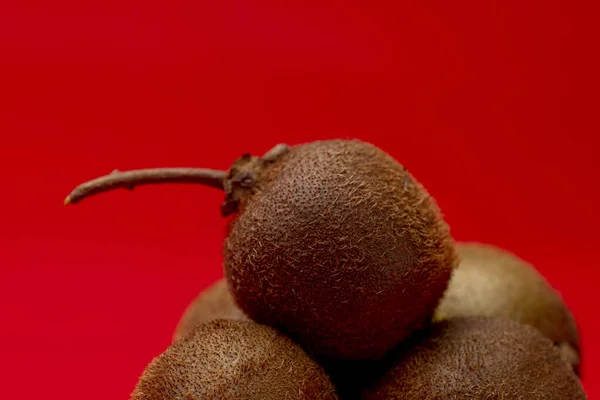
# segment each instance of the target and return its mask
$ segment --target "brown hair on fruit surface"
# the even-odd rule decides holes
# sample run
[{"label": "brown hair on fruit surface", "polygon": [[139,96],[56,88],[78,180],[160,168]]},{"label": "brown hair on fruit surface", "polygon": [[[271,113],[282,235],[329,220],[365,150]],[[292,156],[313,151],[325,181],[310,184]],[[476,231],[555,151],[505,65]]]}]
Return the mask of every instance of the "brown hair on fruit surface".
[{"label": "brown hair on fruit surface", "polygon": [[221,400],[229,399],[268,400],[291,399],[308,400],[316,399],[333,400],[339,399],[333,385],[323,369],[298,345],[289,338],[272,328],[250,321],[216,319],[199,325],[157,357],[145,368],[131,396],[132,400],[210,399]]},{"label": "brown hair on fruit surface", "polygon": [[[186,171],[185,180],[172,173],[155,181],[165,183],[198,182],[225,190],[225,201],[221,208],[222,215],[234,214],[224,246],[224,269],[235,301],[246,314],[255,321],[281,329],[313,353],[337,359],[377,359],[429,320],[446,288],[457,258],[449,229],[435,201],[407,170],[389,155],[374,145],[356,140],[326,140],[292,146],[278,145],[262,157],[246,154],[237,160],[226,173],[210,170]],[[68,198],[72,204],[92,194],[118,187],[133,187],[137,182],[129,175],[126,185],[117,173],[77,187]],[[151,183],[151,174],[160,175],[160,170],[146,173],[143,184]]]},{"label": "brown hair on fruit surface", "polygon": [[450,399],[454,400],[473,399],[535,399],[558,400],[583,400],[587,398],[580,381],[571,368],[563,359],[553,343],[536,329],[508,319],[487,317],[460,317],[436,323],[413,346],[389,353],[389,367],[374,384],[362,393],[361,400],[395,400],[412,399],[427,400]]},{"label": "brown hair on fruit surface", "polygon": [[455,246],[460,256],[461,262],[454,272],[447,289],[434,315],[436,321],[468,316],[482,316],[507,318],[536,328],[555,343],[563,356],[573,367],[578,376],[581,372],[581,349],[578,328],[573,315],[562,297],[537,270],[534,266],[507,250],[489,244],[474,242],[458,242]]},{"label": "brown hair on fruit surface", "polygon": [[248,319],[236,304],[230,292],[226,281],[222,278],[205,289],[187,306],[176,327],[173,337],[174,342],[179,340],[190,332],[197,326],[210,320],[217,319],[230,319],[243,320]]}]

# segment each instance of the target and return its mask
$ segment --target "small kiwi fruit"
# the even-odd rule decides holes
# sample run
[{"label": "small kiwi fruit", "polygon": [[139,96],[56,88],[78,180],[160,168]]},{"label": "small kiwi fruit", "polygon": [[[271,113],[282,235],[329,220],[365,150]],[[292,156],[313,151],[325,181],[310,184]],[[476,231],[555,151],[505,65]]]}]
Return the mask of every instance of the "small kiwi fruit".
[{"label": "small kiwi fruit", "polygon": [[560,295],[533,266],[512,253],[492,245],[474,242],[455,243],[461,260],[458,268],[454,271],[447,290],[434,315],[436,321],[463,316],[484,316],[508,318],[537,328],[557,345],[564,357],[573,367],[576,373],[580,374],[580,343],[577,326],[573,316]]},{"label": "small kiwi fruit", "polygon": [[165,351],[150,362],[142,374],[131,396],[131,400],[193,400],[208,399],[221,400],[238,399],[242,400],[317,399],[338,399],[335,389],[326,373],[302,348],[286,336],[272,328],[249,321],[216,319],[197,326],[180,340],[174,343]]},{"label": "small kiwi fruit", "polygon": [[442,400],[518,399],[529,400],[541,399],[550,400],[583,400],[587,398],[580,381],[567,363],[563,360],[551,341],[534,328],[507,319],[488,317],[459,317],[454,319],[433,324],[420,342],[396,354],[388,369],[373,386],[362,393],[362,400],[397,399]]},{"label": "small kiwi fruit", "polygon": [[213,319],[248,319],[237,305],[232,297],[225,279],[220,279],[214,283],[200,293],[188,306],[184,312],[178,323],[173,336],[173,341],[179,340],[199,325]]},{"label": "small kiwi fruit", "polygon": [[423,186],[398,162],[378,147],[358,140],[326,140],[292,146],[278,145],[261,157],[245,154],[226,172],[210,170],[170,169],[117,172],[80,185],[66,199],[66,203],[75,203],[88,196],[114,188],[132,188],[138,184],[195,182],[223,189],[226,197],[220,211],[224,216],[233,215],[224,245],[224,267],[227,280],[236,303],[251,319],[284,331],[300,343],[312,354],[346,360],[377,359],[430,320],[447,285],[457,259],[449,229],[436,203]]}]

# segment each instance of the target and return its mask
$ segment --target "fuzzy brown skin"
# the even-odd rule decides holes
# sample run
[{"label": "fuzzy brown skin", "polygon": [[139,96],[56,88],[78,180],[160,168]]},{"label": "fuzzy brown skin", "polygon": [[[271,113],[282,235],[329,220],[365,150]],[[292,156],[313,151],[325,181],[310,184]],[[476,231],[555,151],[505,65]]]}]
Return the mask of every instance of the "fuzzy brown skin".
[{"label": "fuzzy brown skin", "polygon": [[580,345],[577,326],[571,313],[561,297],[534,267],[508,251],[490,245],[478,243],[457,243],[456,247],[461,258],[461,263],[454,273],[447,290],[434,316],[435,321],[463,316],[484,316],[508,318],[537,328],[560,348],[562,354],[573,366],[575,371],[579,374],[580,364]]},{"label": "fuzzy brown skin", "polygon": [[172,345],[147,366],[131,396],[131,400],[202,400],[206,399],[221,400],[238,399],[242,400],[319,399],[337,399],[334,387],[322,368],[289,338],[271,328],[249,321],[223,320],[212,320],[195,328],[190,334]]},{"label": "fuzzy brown skin", "polygon": [[243,312],[236,304],[229,290],[227,283],[224,279],[220,279],[200,293],[188,306],[184,312],[175,330],[173,337],[174,342],[179,340],[190,332],[197,326],[208,321],[215,319],[238,319],[245,320],[247,318]]},{"label": "fuzzy brown skin", "polygon": [[484,399],[539,400],[583,400],[587,398],[579,380],[551,342],[536,329],[507,319],[483,317],[465,317],[437,323],[423,341],[397,357],[391,367],[376,385],[363,393],[362,400],[413,400],[479,400]]},{"label": "fuzzy brown skin", "polygon": [[257,321],[281,329],[292,336],[312,353],[336,359],[377,359],[429,319],[444,291],[457,260],[449,230],[435,202],[421,185],[395,160],[377,147],[360,141],[331,140],[295,146],[268,167],[246,201],[240,203],[239,216],[233,222],[224,249],[226,274],[236,301],[248,316]]}]

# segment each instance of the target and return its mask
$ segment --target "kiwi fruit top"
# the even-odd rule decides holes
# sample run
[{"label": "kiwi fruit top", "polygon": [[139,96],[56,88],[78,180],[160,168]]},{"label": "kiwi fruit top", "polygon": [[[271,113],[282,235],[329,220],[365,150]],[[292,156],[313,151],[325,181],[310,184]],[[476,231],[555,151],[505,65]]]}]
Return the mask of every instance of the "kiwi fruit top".
[{"label": "kiwi fruit top", "polygon": [[587,397],[579,380],[570,367],[562,358],[551,341],[534,328],[507,319],[487,317],[459,317],[454,319],[433,324],[422,341],[403,352],[399,352],[389,368],[376,384],[363,392],[362,399],[367,400],[409,399],[428,400],[479,400],[484,399],[539,400],[583,400]]},{"label": "kiwi fruit top", "polygon": [[186,335],[197,326],[210,320],[217,319],[248,319],[235,302],[229,291],[227,283],[224,279],[220,279],[201,292],[188,306],[184,312],[177,325],[173,337],[173,341],[179,340]]},{"label": "kiwi fruit top", "polygon": [[237,303],[253,320],[282,329],[315,353],[338,359],[363,359],[378,358],[430,318],[447,286],[456,259],[449,231],[433,199],[402,165],[377,147],[360,141],[330,140],[295,146],[264,170],[252,196],[240,204],[239,217],[234,220],[225,244],[225,271]]},{"label": "kiwi fruit top", "polygon": [[132,188],[138,184],[161,183],[199,183],[225,190],[225,201],[220,209],[223,216],[232,216],[224,246],[224,270],[234,299],[246,315],[256,321],[284,331],[304,346],[311,354],[346,360],[377,359],[414,331],[430,320],[447,285],[457,259],[449,229],[436,203],[426,190],[404,167],[382,150],[371,144],[356,140],[324,140],[291,146],[277,145],[261,157],[244,154],[225,172],[210,170],[170,169],[117,172],[80,185],[65,200],[66,204],[75,203],[88,196],[115,188]]},{"label": "kiwi fruit top", "polygon": [[473,242],[465,242],[455,244],[461,260],[458,268],[454,271],[447,290],[434,316],[434,320],[441,320],[463,316],[484,316],[508,318],[537,328],[558,346],[564,358],[570,362],[577,373],[580,373],[580,344],[578,330],[573,316],[558,292],[554,290],[541,274],[531,265],[512,253],[492,245]]},{"label": "kiwi fruit top", "polygon": [[131,396],[131,400],[202,400],[206,399],[221,400],[237,399],[241,400],[322,399],[326,400],[338,398],[332,383],[322,368],[292,340],[272,328],[249,321],[215,319],[197,326],[187,335],[173,344],[164,352],[152,360],[141,376]]}]

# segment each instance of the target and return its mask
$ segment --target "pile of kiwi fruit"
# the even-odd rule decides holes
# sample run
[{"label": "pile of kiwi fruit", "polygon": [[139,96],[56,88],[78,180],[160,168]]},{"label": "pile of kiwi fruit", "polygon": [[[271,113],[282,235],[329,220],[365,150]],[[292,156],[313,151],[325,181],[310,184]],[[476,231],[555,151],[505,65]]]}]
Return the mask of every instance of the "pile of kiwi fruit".
[{"label": "pile of kiwi fruit", "polygon": [[221,190],[226,194],[219,210],[228,223],[223,248],[223,277],[207,288],[199,288],[200,293],[183,313],[168,347],[149,362],[132,389],[131,400],[267,399],[529,399],[566,400],[587,398],[580,380],[581,350],[577,323],[561,296],[534,267],[514,254],[489,244],[455,241],[436,201],[408,170],[383,150],[365,141],[340,139],[310,142],[291,146],[280,143],[261,156],[241,155],[227,171],[195,168],[169,168],[117,171],[76,186],[64,203],[74,205],[87,197],[118,188],[130,189],[147,184],[200,184]]}]

